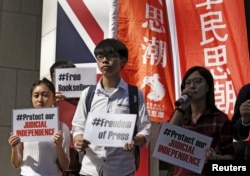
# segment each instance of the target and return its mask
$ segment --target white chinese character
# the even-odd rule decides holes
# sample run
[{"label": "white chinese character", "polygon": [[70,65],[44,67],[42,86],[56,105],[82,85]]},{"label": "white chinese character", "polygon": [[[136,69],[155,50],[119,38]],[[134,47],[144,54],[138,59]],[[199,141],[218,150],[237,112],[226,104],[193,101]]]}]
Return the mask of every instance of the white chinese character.
[{"label": "white chinese character", "polygon": [[157,111],[153,110],[152,109],[150,116],[155,117],[157,117]]},{"label": "white chinese character", "polygon": [[220,84],[219,81],[215,81],[214,86],[215,92],[214,90],[215,94],[215,99],[217,108],[218,108],[223,111],[225,112],[225,86],[224,84]]},{"label": "white chinese character", "polygon": [[[221,11],[219,12],[209,12],[200,16],[202,32],[202,42],[199,43],[202,45],[204,45],[213,41],[214,41],[214,37],[216,38],[219,41],[223,41],[223,42],[227,40],[228,36],[228,34],[226,34],[222,37],[217,34],[216,29],[221,29],[226,28],[226,25],[224,24],[219,25],[221,24],[218,23],[223,22],[222,18],[222,14]],[[213,36],[215,36],[208,39],[207,38],[207,34],[210,30],[211,31],[213,35]]]},{"label": "white chinese character", "polygon": [[[230,71],[227,67],[226,69],[226,73],[222,67],[216,67],[216,71],[215,69],[212,69],[210,70],[212,75],[213,75],[213,78],[217,80],[220,79],[220,80],[224,79],[224,80],[228,79],[228,75],[230,75]],[[220,74],[217,74],[218,73]]]},{"label": "white chinese character", "polygon": [[160,111],[158,111],[158,118],[164,118],[164,112]]},{"label": "white chinese character", "polygon": [[225,113],[229,115],[230,113],[231,115],[233,114],[233,110],[236,97],[235,91],[233,86],[232,81],[226,81],[225,84],[220,84],[218,83],[220,82],[216,81],[214,86],[215,88],[215,94],[216,106]]},{"label": "white chinese character", "polygon": [[209,48],[204,48],[204,55],[205,61],[205,65],[209,67],[214,66],[219,66],[223,65],[227,63],[226,50],[226,49],[225,45],[218,45],[220,46]]},{"label": "white chinese character", "polygon": [[143,64],[147,64],[148,62],[147,60],[149,59],[149,64],[152,65],[156,65],[161,64],[163,68],[166,67],[167,60],[166,47],[166,42],[158,40],[157,41],[155,37],[152,37],[152,40],[147,39],[149,38],[143,37],[144,41],[146,44],[147,45],[142,44],[142,49],[145,51],[142,57],[143,57]]},{"label": "white chinese character", "polygon": [[216,4],[222,3],[224,1],[222,0],[206,0],[206,2],[202,3],[196,5],[196,7],[201,7],[206,6],[206,9],[211,9],[211,5]]},{"label": "white chinese character", "polygon": [[145,13],[147,21],[142,24],[142,27],[145,28],[149,27],[150,30],[160,33],[165,33],[165,29],[163,23],[163,12],[162,10],[150,5],[147,2],[146,5],[146,15]]}]

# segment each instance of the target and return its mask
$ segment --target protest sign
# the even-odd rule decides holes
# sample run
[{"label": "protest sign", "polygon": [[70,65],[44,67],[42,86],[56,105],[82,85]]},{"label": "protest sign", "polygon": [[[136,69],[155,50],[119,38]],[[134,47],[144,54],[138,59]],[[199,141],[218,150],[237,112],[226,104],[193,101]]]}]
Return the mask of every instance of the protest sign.
[{"label": "protest sign", "polygon": [[86,86],[91,85],[95,85],[97,80],[96,69],[95,67],[81,67],[77,68],[59,68],[55,69],[55,87],[57,92],[62,92],[65,97],[70,98],[76,98],[80,97],[81,92],[83,91]]},{"label": "protest sign", "polygon": [[153,157],[158,158],[158,159],[174,165],[177,165],[184,168],[200,174],[203,168],[205,160],[205,149],[210,147],[212,140],[212,138],[195,132],[166,122],[161,125],[160,131],[153,153]]},{"label": "protest sign", "polygon": [[47,141],[51,141],[52,139],[53,134],[58,131],[58,109],[56,108],[34,108],[30,109],[14,109],[13,112],[13,134],[14,134],[20,137],[22,143],[23,142],[30,142]]},{"label": "protest sign", "polygon": [[136,119],[136,115],[134,114],[113,114],[97,113],[89,112],[84,133],[84,138],[90,142],[94,145],[98,146],[117,147],[123,147],[127,143],[131,143],[134,133],[135,123]]}]

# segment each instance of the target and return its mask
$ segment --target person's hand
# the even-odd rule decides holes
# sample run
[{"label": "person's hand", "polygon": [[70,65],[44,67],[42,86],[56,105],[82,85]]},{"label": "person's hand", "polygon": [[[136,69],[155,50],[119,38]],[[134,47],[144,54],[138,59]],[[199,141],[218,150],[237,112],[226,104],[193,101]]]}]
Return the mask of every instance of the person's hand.
[{"label": "person's hand", "polygon": [[133,140],[130,144],[126,143],[122,149],[124,151],[132,151],[133,150],[135,146],[134,147],[134,142]]},{"label": "person's hand", "polygon": [[82,135],[80,133],[78,136],[77,134],[74,138],[74,142],[75,148],[78,152],[82,152],[83,151],[87,148],[89,147],[90,142],[86,140],[84,140]]},{"label": "person's hand", "polygon": [[205,151],[205,162],[207,162],[209,160],[217,160],[218,159],[217,156],[216,151],[212,148],[207,148]]},{"label": "person's hand", "polygon": [[[194,90],[189,88],[184,89],[182,92],[182,96],[184,94],[189,95],[188,99],[191,100],[192,98],[192,96],[194,92]],[[183,111],[185,112],[188,108],[189,109],[191,104],[190,101],[187,101],[185,102],[179,106],[177,107],[179,108]]]},{"label": "person's hand", "polygon": [[14,147],[18,144],[20,143],[20,137],[16,135],[14,135],[11,133],[10,132],[10,136],[8,140],[9,144],[13,147]]},{"label": "person's hand", "polygon": [[250,100],[247,100],[241,104],[240,107],[240,113],[242,117],[244,123],[246,124],[250,123]]},{"label": "person's hand", "polygon": [[52,138],[52,139],[56,146],[62,146],[63,140],[62,132],[60,131],[56,133],[54,133],[54,134]]},{"label": "person's hand", "polygon": [[60,92],[56,92],[55,96],[56,98],[56,103],[60,103],[58,102],[63,101],[65,100],[65,96]]}]

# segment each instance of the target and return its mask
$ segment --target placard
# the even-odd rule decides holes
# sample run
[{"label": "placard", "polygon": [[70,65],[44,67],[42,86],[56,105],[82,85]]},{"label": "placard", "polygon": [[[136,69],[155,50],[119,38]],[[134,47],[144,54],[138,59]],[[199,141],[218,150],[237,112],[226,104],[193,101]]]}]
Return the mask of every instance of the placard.
[{"label": "placard", "polygon": [[135,123],[136,119],[136,115],[134,114],[119,114],[99,113],[89,112],[84,132],[84,138],[90,142],[92,144],[97,146],[118,147],[123,147],[127,143],[131,143],[134,133]]},{"label": "placard", "polygon": [[87,67],[83,68],[78,67],[80,68],[59,68],[55,69],[55,87],[57,92],[62,92],[65,97],[70,98],[76,98],[80,97],[81,92],[89,85],[95,85],[97,80],[96,69],[95,67]]},{"label": "placard", "polygon": [[59,125],[58,118],[58,109],[56,108],[34,108],[30,109],[14,109],[13,112],[13,134],[14,134],[20,137],[22,143],[23,142],[30,142],[47,141],[51,141],[53,136],[54,132],[58,132]]},{"label": "placard", "polygon": [[213,138],[180,127],[166,122],[161,125],[160,131],[152,156],[168,163],[179,166],[197,173],[201,174],[205,161],[205,149],[210,147]]}]

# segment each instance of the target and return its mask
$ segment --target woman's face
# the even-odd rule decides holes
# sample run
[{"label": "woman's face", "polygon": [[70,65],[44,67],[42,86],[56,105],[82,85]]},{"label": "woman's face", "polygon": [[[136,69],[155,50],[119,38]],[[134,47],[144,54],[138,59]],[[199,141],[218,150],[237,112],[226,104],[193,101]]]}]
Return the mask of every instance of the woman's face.
[{"label": "woman's face", "polygon": [[198,71],[196,71],[189,75],[185,81],[185,90],[184,88],[183,92],[189,92],[189,91],[193,92],[192,100],[194,100],[206,98],[206,95],[209,90],[209,86],[206,81],[204,77],[200,75]]},{"label": "woman's face", "polygon": [[55,97],[52,91],[44,84],[40,84],[35,87],[34,88],[32,92],[32,104],[34,108],[50,107],[54,107],[53,106],[55,102]]}]

